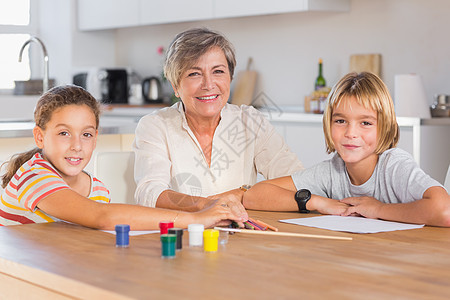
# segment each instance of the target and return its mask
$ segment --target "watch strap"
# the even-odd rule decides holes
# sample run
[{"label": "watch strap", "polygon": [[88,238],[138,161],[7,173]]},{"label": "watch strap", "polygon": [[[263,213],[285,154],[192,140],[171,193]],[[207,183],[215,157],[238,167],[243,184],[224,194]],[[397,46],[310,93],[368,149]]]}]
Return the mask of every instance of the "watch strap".
[{"label": "watch strap", "polygon": [[306,207],[307,202],[311,199],[311,194],[309,190],[305,189],[300,189],[302,190],[298,190],[295,195],[295,200],[298,206],[299,212],[302,213],[308,213],[310,212]]}]

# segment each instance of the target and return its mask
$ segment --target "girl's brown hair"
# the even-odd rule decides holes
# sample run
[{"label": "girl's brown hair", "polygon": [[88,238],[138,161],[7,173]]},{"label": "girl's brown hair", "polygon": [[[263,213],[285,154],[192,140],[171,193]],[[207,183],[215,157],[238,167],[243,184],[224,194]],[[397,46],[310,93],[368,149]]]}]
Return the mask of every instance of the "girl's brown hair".
[{"label": "girl's brown hair", "polygon": [[377,112],[377,147],[374,153],[380,154],[386,150],[395,147],[399,140],[399,130],[396,118],[392,99],[386,86],[380,78],[374,74],[367,72],[349,73],[339,80],[332,89],[328,97],[327,107],[326,107],[323,118],[323,126],[325,137],[327,152],[331,153],[335,151],[335,147],[331,137],[331,126],[334,109],[340,104],[342,100],[354,96],[359,104],[368,109],[372,109]]},{"label": "girl's brown hair", "polygon": [[[52,88],[41,96],[36,105],[34,113],[34,119],[37,126],[44,130],[46,129],[46,125],[51,119],[53,113],[57,110],[68,105],[86,105],[91,109],[95,116],[96,122],[96,129],[99,126],[100,106],[97,100],[88,92],[83,88],[73,85],[66,85]],[[16,154],[11,157],[9,161],[5,162],[2,166],[6,164],[5,174],[1,177],[2,181],[2,187],[5,188],[11,179],[22,165],[37,153],[41,153],[41,149],[35,147],[34,149],[21,153]]]}]

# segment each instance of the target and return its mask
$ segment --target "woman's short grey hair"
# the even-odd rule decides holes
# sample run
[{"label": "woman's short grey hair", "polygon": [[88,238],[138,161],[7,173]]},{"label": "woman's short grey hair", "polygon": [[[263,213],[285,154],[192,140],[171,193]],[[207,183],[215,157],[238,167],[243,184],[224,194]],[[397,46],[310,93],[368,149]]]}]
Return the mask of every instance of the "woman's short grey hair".
[{"label": "woman's short grey hair", "polygon": [[182,74],[196,63],[200,57],[214,47],[219,47],[223,51],[227,61],[231,80],[233,76],[236,63],[235,56],[235,51],[233,46],[223,34],[206,28],[193,28],[180,33],[179,33],[171,43],[167,51],[164,67],[164,75],[172,84],[176,89],[179,85]]}]

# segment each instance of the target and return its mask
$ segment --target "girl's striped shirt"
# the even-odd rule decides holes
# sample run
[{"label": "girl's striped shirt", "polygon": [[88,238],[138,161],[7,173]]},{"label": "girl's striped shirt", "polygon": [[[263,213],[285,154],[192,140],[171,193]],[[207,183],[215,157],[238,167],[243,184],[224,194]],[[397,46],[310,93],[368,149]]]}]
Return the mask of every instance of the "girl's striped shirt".
[{"label": "girl's striped shirt", "polygon": [[[1,196],[0,209],[0,226],[5,225],[11,225],[60,221],[59,219],[43,212],[37,206],[39,202],[47,196],[60,190],[70,188],[65,182],[51,163],[45,160],[39,152],[21,166],[6,187]],[[88,198],[97,202],[110,203],[110,193],[103,183],[94,177],[87,173],[91,179],[91,189]]]}]

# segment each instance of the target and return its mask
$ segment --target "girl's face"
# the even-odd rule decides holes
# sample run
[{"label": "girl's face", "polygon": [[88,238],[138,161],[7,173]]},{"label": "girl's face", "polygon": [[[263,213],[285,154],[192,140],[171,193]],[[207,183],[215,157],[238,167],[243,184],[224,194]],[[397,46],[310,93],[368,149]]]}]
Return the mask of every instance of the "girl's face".
[{"label": "girl's face", "polygon": [[377,162],[378,156],[375,152],[377,145],[377,114],[375,110],[365,108],[357,102],[356,98],[352,96],[341,101],[339,105],[335,108],[332,116],[331,135],[336,150],[344,161],[347,166],[360,166],[370,168],[374,168]]},{"label": "girl's face", "polygon": [[183,102],[187,116],[197,119],[212,119],[220,117],[220,112],[228,100],[230,92],[230,87],[231,79],[226,58],[222,50],[218,47],[214,47],[199,58],[195,65],[182,74],[181,80],[179,86],[176,90]]},{"label": "girl's face", "polygon": [[36,126],[34,130],[34,135],[37,146],[43,150],[44,158],[50,162],[60,173],[66,182],[71,182],[71,180],[76,180],[90,160],[93,150],[95,149],[97,136],[96,121],[95,116],[91,109],[86,105],[68,105],[54,111],[49,122],[46,125],[45,131]]}]

